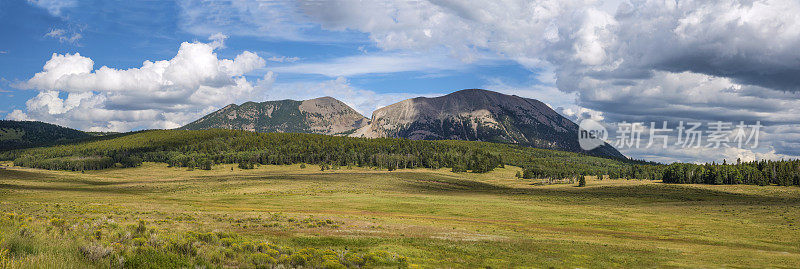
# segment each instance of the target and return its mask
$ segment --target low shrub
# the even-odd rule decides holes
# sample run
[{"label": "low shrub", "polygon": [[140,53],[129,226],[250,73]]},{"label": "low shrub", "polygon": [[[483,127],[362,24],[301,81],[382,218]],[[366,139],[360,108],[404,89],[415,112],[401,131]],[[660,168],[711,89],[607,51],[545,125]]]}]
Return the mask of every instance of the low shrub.
[{"label": "low shrub", "polygon": [[106,257],[111,254],[113,250],[112,248],[97,244],[93,244],[89,245],[86,245],[79,247],[79,251],[83,257],[90,261],[95,262]]},{"label": "low shrub", "polygon": [[273,264],[275,264],[277,260],[271,256],[267,254],[263,253],[254,253],[250,255],[250,260],[253,265],[257,268],[268,268]]},{"label": "low shrub", "polygon": [[149,246],[145,246],[137,249],[125,257],[124,267],[127,268],[181,268],[190,267],[191,263],[185,258],[177,254],[167,251],[161,251]]}]

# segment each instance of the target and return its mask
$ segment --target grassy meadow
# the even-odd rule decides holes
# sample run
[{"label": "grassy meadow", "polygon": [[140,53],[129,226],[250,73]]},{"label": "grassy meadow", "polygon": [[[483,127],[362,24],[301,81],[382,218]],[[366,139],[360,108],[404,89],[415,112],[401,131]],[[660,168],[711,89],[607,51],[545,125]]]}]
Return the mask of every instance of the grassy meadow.
[{"label": "grassy meadow", "polygon": [[350,167],[323,171],[314,165],[264,165],[251,170],[241,170],[234,164],[215,165],[212,170],[189,170],[146,161],[141,167],[78,172],[54,171],[15,167],[7,161],[0,173],[0,267],[20,268],[221,267],[266,268],[280,267],[333,268],[475,268],[550,267],[561,268],[662,267],[798,267],[800,260],[800,187],[730,185],[674,185],[642,180],[599,180],[589,176],[586,188],[570,184],[542,184],[537,180],[522,180],[514,177],[519,168],[508,166],[484,174],[453,173],[448,169],[407,169],[392,171]]}]

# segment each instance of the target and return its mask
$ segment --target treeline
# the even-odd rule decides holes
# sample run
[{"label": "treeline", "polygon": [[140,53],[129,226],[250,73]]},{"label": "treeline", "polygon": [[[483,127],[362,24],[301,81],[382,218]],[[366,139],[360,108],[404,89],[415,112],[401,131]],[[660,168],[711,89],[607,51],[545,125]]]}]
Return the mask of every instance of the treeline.
[{"label": "treeline", "polygon": [[617,167],[611,167],[587,169],[574,168],[557,165],[539,165],[524,167],[521,177],[527,179],[535,178],[544,179],[554,179],[577,178],[584,176],[593,176],[597,178],[622,179],[635,179],[656,180],[661,178],[662,174],[662,165],[651,165],[630,164]]},{"label": "treeline", "polygon": [[481,148],[502,157],[503,163],[523,168],[519,177],[529,179],[576,179],[580,176],[591,176],[600,177],[604,176],[613,179],[660,179],[662,164],[637,160],[627,160],[604,158],[571,152],[532,148],[523,146],[496,143],[461,141],[441,141],[444,143],[456,145],[469,145]]},{"label": "treeline", "polygon": [[35,156],[26,156],[14,159],[13,162],[15,166],[19,166],[51,170],[68,170],[73,171],[98,170],[116,167],[121,168],[132,167],[136,167],[141,165],[143,161],[140,157],[134,156],[115,156],[92,156],[84,157],[78,156],[47,158],[39,158]]},{"label": "treeline", "polygon": [[390,170],[408,168],[449,168],[456,172],[487,172],[505,164],[523,168],[525,178],[548,178],[555,179],[574,178],[578,175],[607,175],[612,178],[655,179],[657,164],[631,160],[617,160],[597,157],[571,152],[532,148],[523,146],[495,143],[467,141],[419,141],[383,138],[377,139],[355,138],[309,134],[273,133],[258,133],[220,129],[200,131],[168,130],[154,130],[115,135],[100,139],[73,144],[13,151],[0,153],[0,160],[14,160],[16,165],[46,169],[75,170],[93,170],[114,167],[130,167],[139,165],[142,161],[167,163],[171,166],[204,169],[211,169],[214,164],[227,163],[238,163],[240,168],[247,169],[257,164],[273,164],[277,165],[302,163],[323,165],[327,167],[356,166],[380,168]]},{"label": "treeline", "polygon": [[727,161],[722,164],[695,164],[677,163],[668,165],[663,168],[663,173],[662,180],[666,183],[703,184],[734,184],[800,186],[800,160],[795,160],[771,161],[767,160],[747,162],[742,162],[738,159],[736,164],[727,164]]},{"label": "treeline", "polygon": [[573,166],[556,162],[540,161],[534,161],[529,165],[524,167],[523,171],[519,176],[523,178],[556,179],[575,179],[584,176],[594,176],[598,178],[621,179],[634,179],[661,180],[665,183],[686,184],[713,184],[717,185],[732,184],[800,186],[800,160],[793,160],[773,161],[767,160],[744,162],[738,161],[734,164],[729,164],[725,161],[721,164],[713,163],[701,164],[676,163],[668,165],[660,165],[649,163],[626,163],[622,165],[609,165],[604,167],[580,165]]},{"label": "treeline", "polygon": [[800,186],[800,160],[742,162],[737,160],[736,164],[694,164],[678,163],[667,165],[634,160],[619,160],[596,157],[575,153],[496,143],[463,141],[419,141],[383,138],[378,139],[356,138],[308,134],[278,133],[257,133],[244,131],[215,129],[200,131],[170,130],[154,130],[115,135],[67,145],[0,152],[0,160],[13,160],[15,165],[43,169],[76,171],[139,166],[143,162],[161,162],[176,167],[211,169],[215,164],[232,163],[243,169],[249,169],[257,165],[281,165],[302,163],[319,165],[322,169],[347,166],[370,167],[391,170],[409,168],[449,168],[455,172],[487,172],[506,164],[523,168],[518,177],[546,179],[578,179],[582,176],[616,179],[639,179],[662,180],[666,183],[792,185]]},{"label": "treeline", "polygon": [[500,156],[476,147],[439,143],[435,141],[415,141],[403,139],[368,139],[306,134],[280,133],[258,133],[220,129],[200,131],[166,130],[156,130],[133,133],[105,140],[0,153],[0,160],[14,160],[15,165],[56,170],[90,170],[103,169],[116,166],[123,167],[138,166],[142,161],[167,163],[171,166],[210,169],[211,164],[238,163],[245,167],[250,167],[254,164],[290,164],[301,163],[343,166],[375,167],[389,170],[420,167],[431,168],[447,167],[459,172],[465,171],[481,173],[490,171],[503,164]]},{"label": "treeline", "polygon": [[35,168],[53,170],[69,170],[73,171],[96,170],[104,169],[114,167],[115,163],[113,159],[109,157],[67,157],[43,159],[37,159],[33,157],[22,157],[14,160],[14,165]]}]

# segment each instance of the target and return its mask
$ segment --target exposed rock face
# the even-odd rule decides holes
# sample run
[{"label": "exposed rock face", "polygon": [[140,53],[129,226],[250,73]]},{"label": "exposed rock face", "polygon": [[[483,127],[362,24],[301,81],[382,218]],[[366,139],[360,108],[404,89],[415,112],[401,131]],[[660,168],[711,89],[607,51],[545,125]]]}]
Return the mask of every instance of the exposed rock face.
[{"label": "exposed rock face", "polygon": [[[420,140],[462,140],[511,143],[534,147],[579,152],[583,152],[578,143],[578,126],[540,101],[478,89],[469,89],[434,98],[419,97],[402,101],[379,109],[373,113],[371,121],[340,101],[330,97],[325,97],[302,101],[288,100],[261,102],[263,103],[247,102],[241,105],[231,104],[181,128],[192,130],[219,128],[245,130],[259,132],[280,132],[311,133],[373,138],[392,137]],[[586,153],[594,155],[624,158],[618,151],[608,144]]]},{"label": "exposed rock face", "polygon": [[196,130],[218,128],[244,130],[259,132],[279,132],[312,133],[332,135],[342,135],[351,133],[355,130],[366,125],[369,120],[339,100],[329,97],[323,97],[304,101],[287,100],[260,102],[262,103],[249,102],[239,105],[231,104],[198,120],[181,127],[181,129]]},{"label": "exposed rock face", "polygon": [[[379,109],[373,113],[370,124],[355,131],[351,136],[372,138],[381,137],[396,137],[420,140],[435,140],[446,139],[512,143],[541,148],[554,149],[578,152],[583,152],[578,143],[578,125],[557,113],[545,104],[537,100],[476,89],[469,89],[434,98],[419,97],[402,101]],[[625,157],[608,144],[586,153],[603,156]]]},{"label": "exposed rock face", "polygon": [[299,106],[299,110],[306,115],[306,121],[310,128],[312,133],[329,134],[341,134],[350,133],[368,124],[368,119],[344,103],[332,97],[322,97],[303,101]]}]

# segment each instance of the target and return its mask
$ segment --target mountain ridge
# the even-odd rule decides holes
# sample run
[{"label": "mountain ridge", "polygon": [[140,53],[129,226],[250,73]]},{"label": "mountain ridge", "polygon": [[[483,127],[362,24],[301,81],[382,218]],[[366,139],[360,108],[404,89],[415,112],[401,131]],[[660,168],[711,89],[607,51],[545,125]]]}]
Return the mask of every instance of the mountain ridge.
[{"label": "mountain ridge", "polygon": [[342,102],[332,97],[321,97],[312,99],[300,101],[288,99],[283,100],[259,102],[245,102],[240,105],[230,104],[178,129],[197,130],[216,128],[244,130],[259,132],[281,132],[314,133],[332,135],[347,134],[367,124],[368,119]]},{"label": "mountain ridge", "polygon": [[373,113],[370,124],[355,131],[351,136],[372,138],[381,137],[395,137],[419,140],[440,140],[444,139],[495,142],[517,144],[540,148],[563,150],[617,158],[626,157],[607,144],[591,151],[583,151],[578,144],[578,125],[559,114],[542,102],[537,100],[480,89],[466,89],[437,97],[418,97],[404,100],[377,110]]},{"label": "mountain ridge", "polygon": [[310,133],[369,138],[405,138],[415,140],[462,140],[517,144],[530,147],[561,150],[622,159],[627,158],[608,144],[590,151],[582,150],[578,143],[578,125],[559,114],[539,100],[480,89],[467,89],[436,97],[418,97],[404,100],[375,110],[369,120],[344,103],[332,97],[323,97],[300,101],[290,99],[260,102],[245,102],[240,105],[230,104],[178,129],[195,130],[218,128],[260,132],[281,132]]}]

